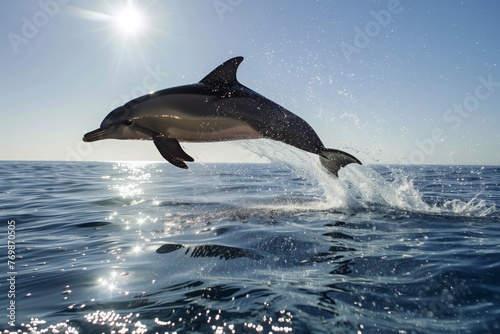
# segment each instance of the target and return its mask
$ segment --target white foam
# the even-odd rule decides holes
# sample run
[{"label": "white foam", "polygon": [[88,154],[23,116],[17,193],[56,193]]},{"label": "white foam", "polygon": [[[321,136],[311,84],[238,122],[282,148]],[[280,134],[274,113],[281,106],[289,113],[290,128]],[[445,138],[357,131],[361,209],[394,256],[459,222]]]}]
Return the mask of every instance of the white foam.
[{"label": "white foam", "polygon": [[488,203],[484,200],[478,198],[478,195],[473,197],[473,198],[466,202],[456,199],[447,201],[440,207],[434,206],[433,209],[436,209],[443,213],[450,212],[459,215],[470,216],[483,217],[488,216],[496,212],[496,205]]},{"label": "white foam", "polygon": [[351,164],[339,171],[339,178],[334,177],[323,169],[316,155],[307,153],[303,151],[287,145],[269,140],[240,142],[246,149],[252,151],[261,156],[267,156],[273,162],[284,163],[292,169],[297,175],[310,181],[322,195],[315,202],[295,203],[286,203],[281,206],[272,205],[276,208],[287,211],[304,210],[330,210],[344,212],[363,210],[391,209],[414,212],[434,214],[477,216],[486,216],[496,211],[495,205],[479,199],[477,195],[473,198],[465,202],[459,199],[449,200],[440,205],[427,203],[423,200],[421,192],[415,186],[410,175],[396,167],[389,167],[390,178],[386,178],[369,166],[362,166]]}]

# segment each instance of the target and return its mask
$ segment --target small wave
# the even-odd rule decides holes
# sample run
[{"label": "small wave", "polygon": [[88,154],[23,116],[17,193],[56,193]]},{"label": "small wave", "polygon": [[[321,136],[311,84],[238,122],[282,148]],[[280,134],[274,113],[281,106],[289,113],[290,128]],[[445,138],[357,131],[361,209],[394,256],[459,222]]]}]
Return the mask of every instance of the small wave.
[{"label": "small wave", "polygon": [[105,207],[112,206],[125,206],[134,205],[140,203],[145,200],[138,200],[131,197],[117,197],[119,196],[100,200],[96,201],[95,202],[96,205]]},{"label": "small wave", "polygon": [[98,221],[100,222],[90,222],[77,224],[76,227],[83,228],[100,228],[106,226],[108,226],[112,224],[111,222],[102,222]]},{"label": "small wave", "polygon": [[493,216],[496,212],[496,206],[482,199],[478,199],[479,195],[473,196],[473,198],[466,202],[457,199],[451,200],[446,201],[441,207],[433,206],[442,212],[448,212],[453,213],[459,215],[467,216],[482,217]]},{"label": "small wave", "polygon": [[226,246],[220,245],[190,245],[174,244],[168,243],[164,244],[155,251],[159,254],[170,253],[182,248],[186,248],[184,254],[193,257],[216,257],[227,260],[245,257],[256,259],[258,260],[263,258],[263,256],[252,251],[243,248]]}]

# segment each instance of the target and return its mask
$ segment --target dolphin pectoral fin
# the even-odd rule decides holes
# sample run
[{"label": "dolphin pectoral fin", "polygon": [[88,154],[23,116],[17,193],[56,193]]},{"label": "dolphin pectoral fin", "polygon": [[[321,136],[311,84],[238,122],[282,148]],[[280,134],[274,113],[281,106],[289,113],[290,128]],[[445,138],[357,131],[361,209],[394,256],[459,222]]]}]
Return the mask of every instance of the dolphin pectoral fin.
[{"label": "dolphin pectoral fin", "polygon": [[233,86],[239,84],[236,77],[237,68],[243,60],[245,58],[241,57],[235,57],[226,61],[211,72],[199,82],[212,86],[232,87]]},{"label": "dolphin pectoral fin", "polygon": [[184,151],[179,143],[176,139],[172,138],[161,137],[157,137],[154,142],[158,141],[162,143],[161,145],[162,145],[169,154],[175,157],[184,161],[194,162],[193,161],[195,160]]},{"label": "dolphin pectoral fin", "polygon": [[154,137],[154,143],[161,155],[168,161],[172,164],[180,168],[186,169],[189,167],[183,161],[189,161],[191,162],[195,160],[185,152],[183,150],[179,143],[176,139],[157,136],[158,137]]},{"label": "dolphin pectoral fin", "polygon": [[331,173],[338,177],[338,171],[343,167],[351,163],[355,163],[362,164],[359,160],[350,154],[339,150],[333,149],[321,149],[319,153],[320,159],[321,164]]},{"label": "dolphin pectoral fin", "polygon": [[155,139],[154,143],[161,155],[169,162],[175,166],[180,168],[187,169],[188,167],[182,160],[173,156],[166,151],[165,150],[161,142]]}]

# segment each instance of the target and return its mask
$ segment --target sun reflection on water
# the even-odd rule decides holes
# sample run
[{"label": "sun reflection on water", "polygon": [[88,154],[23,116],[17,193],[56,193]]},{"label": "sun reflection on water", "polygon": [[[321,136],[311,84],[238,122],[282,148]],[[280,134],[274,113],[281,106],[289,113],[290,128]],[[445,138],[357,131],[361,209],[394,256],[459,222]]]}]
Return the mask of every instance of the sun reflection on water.
[{"label": "sun reflection on water", "polygon": [[[112,180],[120,182],[110,187],[113,189],[118,190],[119,195],[123,198],[136,198],[141,196],[144,192],[141,186],[142,184],[150,181],[151,177],[151,173],[147,172],[148,167],[151,163],[141,162],[118,162],[113,168],[118,171],[118,173],[124,175],[121,177],[117,177]],[[141,199],[134,201],[137,202],[141,202]],[[132,204],[137,204],[133,202]]]}]

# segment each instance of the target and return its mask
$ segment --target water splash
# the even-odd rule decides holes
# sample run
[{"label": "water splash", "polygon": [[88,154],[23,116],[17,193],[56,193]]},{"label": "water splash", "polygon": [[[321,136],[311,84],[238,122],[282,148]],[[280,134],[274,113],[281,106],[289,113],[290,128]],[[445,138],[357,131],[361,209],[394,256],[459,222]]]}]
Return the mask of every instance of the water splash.
[{"label": "water splash", "polygon": [[310,154],[290,146],[268,140],[261,140],[257,141],[246,141],[241,143],[245,148],[254,152],[259,155],[271,155],[271,162],[284,164],[294,172],[299,177],[308,179],[315,189],[322,194],[314,202],[286,204],[279,209],[287,210],[326,210],[344,212],[353,212],[369,210],[380,210],[391,211],[395,210],[420,213],[443,215],[473,216],[482,217],[496,213],[495,204],[479,198],[479,193],[473,199],[454,199],[446,200],[441,203],[432,203],[424,199],[424,195],[415,184],[412,173],[406,172],[404,168],[395,166],[389,167],[382,173],[376,170],[378,165],[368,166],[362,166],[351,164],[339,171],[339,178],[335,178],[323,169],[316,155]]},{"label": "water splash", "polygon": [[478,194],[468,201],[467,202],[456,199],[446,201],[440,208],[436,204],[432,209],[437,209],[443,212],[451,212],[458,215],[477,217],[486,217],[492,215],[496,212],[496,206],[482,199],[479,199],[479,194]]}]

